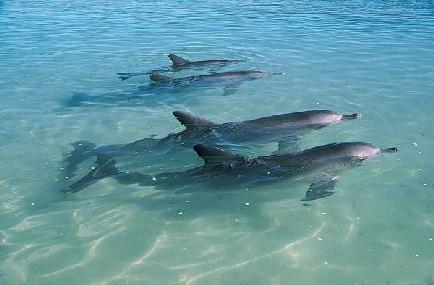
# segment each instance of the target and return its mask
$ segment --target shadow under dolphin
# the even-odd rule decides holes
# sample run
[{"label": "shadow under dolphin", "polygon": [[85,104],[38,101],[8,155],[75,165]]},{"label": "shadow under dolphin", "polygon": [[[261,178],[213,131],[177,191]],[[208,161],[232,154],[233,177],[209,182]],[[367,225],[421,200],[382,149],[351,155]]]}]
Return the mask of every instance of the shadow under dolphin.
[{"label": "shadow under dolphin", "polygon": [[177,192],[202,191],[206,189],[215,190],[224,190],[233,184],[244,188],[264,184],[270,184],[288,180],[297,183],[308,183],[309,187],[302,201],[311,201],[332,195],[339,177],[345,170],[359,166],[364,160],[372,158],[384,153],[390,153],[399,151],[396,147],[382,149],[365,142],[343,142],[319,146],[293,154],[288,154],[265,156],[250,158],[229,152],[220,148],[212,147],[200,144],[193,147],[196,152],[204,161],[205,165],[181,172],[173,172],[150,175],[137,172],[121,172],[116,167],[116,162],[113,158],[109,158],[97,168],[93,170],[86,176],[72,185],[67,192],[78,192],[95,181],[109,176],[124,184],[138,184],[144,186],[153,186],[158,189],[173,190]]},{"label": "shadow under dolphin", "polygon": [[269,143],[278,142],[278,150],[274,153],[293,153],[298,151],[298,144],[300,137],[310,131],[320,129],[329,125],[348,120],[361,118],[360,114],[343,115],[329,110],[308,110],[310,111],[288,113],[239,122],[229,122],[220,124],[184,111],[176,111],[172,113],[180,123],[185,126],[185,130],[178,133],[170,134],[163,138],[145,138],[131,143],[99,146],[87,141],[79,141],[71,144],[74,148],[63,161],[64,166],[62,176],[70,178],[74,177],[81,163],[92,158],[97,158],[93,169],[97,169],[111,159],[119,160],[124,158],[135,161],[142,169],[144,164],[151,165],[163,165],[170,162],[178,155],[185,155],[185,151],[190,152],[192,147],[199,142],[205,144],[216,145],[228,150],[239,152],[245,150],[250,150],[251,146],[264,145]]},{"label": "shadow under dolphin", "polygon": [[226,66],[230,64],[234,64],[244,62],[244,60],[217,59],[205,60],[195,61],[191,61],[181,57],[174,54],[169,54],[168,57],[172,62],[172,66],[164,68],[157,69],[147,72],[136,72],[128,73],[130,72],[121,73],[117,73],[117,74],[121,80],[125,80],[132,77],[149,75],[154,73],[165,72],[174,72],[186,69],[212,68],[218,68]]}]

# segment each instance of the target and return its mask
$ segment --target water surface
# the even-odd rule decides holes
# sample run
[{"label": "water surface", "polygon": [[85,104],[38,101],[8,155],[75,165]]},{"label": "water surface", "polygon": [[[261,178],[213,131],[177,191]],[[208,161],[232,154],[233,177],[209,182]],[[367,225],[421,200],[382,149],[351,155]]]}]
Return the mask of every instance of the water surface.
[{"label": "water surface", "polygon": [[[434,284],[434,211],[433,176],[434,6],[431,1],[138,1],[78,1],[0,1],[0,191],[0,284],[336,284]],[[333,195],[304,206],[300,201],[307,187],[284,183],[246,191],[222,193],[205,192],[179,195],[146,187],[120,185],[115,180],[106,179],[77,194],[60,193],[61,160],[70,149],[69,143],[85,139],[100,145],[129,142],[153,135],[160,137],[183,129],[170,113],[178,109],[191,111],[218,122],[245,120],[273,114],[318,108],[348,113],[361,112],[364,119],[333,126],[310,134],[302,142],[303,148],[339,141],[366,141],[383,147],[398,146],[399,154],[381,157],[343,174]],[[146,76],[120,81],[114,73],[144,71],[169,65],[167,55],[172,52],[196,60],[218,58],[241,59],[246,62],[222,70],[255,69],[285,74],[244,84],[232,95],[224,96],[221,88],[191,90],[122,103],[69,107],[68,103],[73,93],[97,95],[113,92],[126,93],[148,83]],[[175,162],[185,168],[200,165],[201,161],[192,151]],[[187,76],[201,71],[182,71],[173,76]],[[257,153],[270,153],[276,146],[271,145]]]}]

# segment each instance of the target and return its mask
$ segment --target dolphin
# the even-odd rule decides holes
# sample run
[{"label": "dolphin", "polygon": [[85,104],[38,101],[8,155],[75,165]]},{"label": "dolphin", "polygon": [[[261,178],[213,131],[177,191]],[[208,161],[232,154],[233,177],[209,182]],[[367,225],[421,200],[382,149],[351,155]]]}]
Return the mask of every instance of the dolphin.
[{"label": "dolphin", "polygon": [[138,184],[144,186],[153,186],[159,189],[173,189],[177,192],[188,192],[194,185],[198,189],[226,189],[231,186],[251,187],[257,185],[270,184],[289,180],[295,183],[308,183],[309,187],[302,201],[311,201],[332,195],[339,177],[343,171],[360,165],[364,160],[372,158],[384,153],[398,152],[396,147],[381,149],[369,143],[363,142],[342,142],[319,146],[304,150],[294,154],[285,154],[265,156],[250,158],[229,152],[220,148],[198,144],[193,147],[194,151],[204,160],[204,165],[181,172],[172,172],[150,175],[137,172],[122,172],[117,169],[113,158],[107,158],[101,166],[94,169],[86,176],[70,186],[68,192],[78,192],[96,180],[111,176],[123,184]]},{"label": "dolphin", "polygon": [[341,122],[360,118],[361,114],[352,114],[344,115],[328,110],[308,110],[310,111],[287,113],[238,122],[229,122],[220,124],[184,111],[174,111],[172,115],[186,128],[182,131],[170,134],[163,138],[144,138],[131,143],[99,146],[87,141],[79,141],[71,144],[74,148],[64,160],[63,176],[70,178],[76,175],[79,165],[86,160],[96,157],[95,170],[109,158],[113,158],[117,160],[134,160],[142,169],[144,161],[149,165],[161,165],[163,161],[173,160],[177,154],[185,154],[185,151],[190,151],[193,146],[199,142],[219,146],[228,150],[242,150],[249,147],[245,144],[254,145],[262,145],[278,141],[278,150],[274,153],[293,153],[298,151],[298,142],[301,136],[310,131],[320,129],[329,125]]},{"label": "dolphin", "polygon": [[167,68],[162,68],[153,70],[149,72],[122,73],[117,73],[117,74],[121,80],[125,80],[137,76],[147,75],[159,72],[179,71],[184,69],[199,68],[203,68],[210,67],[217,68],[225,66],[230,64],[234,64],[244,62],[244,60],[237,60],[219,59],[205,60],[195,61],[191,61],[181,57],[174,54],[169,54],[168,57],[172,62],[172,66]]},{"label": "dolphin", "polygon": [[243,71],[233,71],[216,73],[197,75],[180,78],[174,78],[157,73],[151,74],[149,78],[152,82],[149,86],[141,86],[140,90],[146,90],[157,87],[162,88],[173,88],[182,90],[189,87],[223,87],[225,91],[224,95],[228,95],[234,92],[238,86],[244,82],[258,79],[281,73],[269,73],[255,70]]},{"label": "dolphin", "polygon": [[231,71],[227,72],[215,73],[200,75],[190,76],[182,78],[174,78],[156,73],[150,75],[150,80],[160,84],[177,86],[180,85],[191,85],[195,83],[200,83],[197,85],[205,86],[221,84],[228,85],[238,84],[244,81],[249,81],[268,76],[271,74],[261,71],[252,70],[250,71]]},{"label": "dolphin", "polygon": [[114,92],[97,95],[93,95],[82,93],[74,93],[67,103],[68,107],[103,105],[107,106],[114,105],[118,106],[127,105],[134,105],[146,102],[147,104],[173,100],[178,101],[180,96],[154,96],[159,95],[171,94],[182,91],[185,96],[185,90],[189,88],[223,88],[225,95],[229,95],[235,92],[239,85],[244,82],[282,73],[268,73],[261,71],[233,71],[229,72],[215,73],[177,78],[173,78],[158,73],[150,74],[151,83],[140,86],[137,90],[133,90],[121,92]]}]

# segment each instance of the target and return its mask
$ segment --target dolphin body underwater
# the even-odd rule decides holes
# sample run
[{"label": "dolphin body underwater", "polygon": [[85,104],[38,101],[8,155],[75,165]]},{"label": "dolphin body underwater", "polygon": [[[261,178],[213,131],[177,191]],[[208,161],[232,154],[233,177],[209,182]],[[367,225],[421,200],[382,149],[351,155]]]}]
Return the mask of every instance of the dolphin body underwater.
[{"label": "dolphin body underwater", "polygon": [[234,64],[244,62],[243,60],[214,59],[210,60],[191,61],[181,57],[174,54],[169,54],[168,57],[172,62],[172,66],[168,68],[164,68],[153,70],[149,72],[122,73],[117,73],[117,74],[121,80],[125,80],[132,77],[152,74],[154,73],[161,72],[178,71],[186,69],[203,68],[211,67],[212,68],[217,68],[225,66],[230,64]]},{"label": "dolphin body underwater", "polygon": [[398,152],[396,147],[381,149],[366,142],[345,142],[343,143],[334,143],[316,147],[293,154],[287,154],[264,156],[250,158],[229,152],[219,148],[199,144],[192,147],[204,161],[204,165],[182,172],[161,173],[156,175],[149,175],[136,172],[121,172],[116,167],[116,161],[112,158],[108,159],[97,168],[93,169],[88,175],[70,187],[69,192],[77,192],[98,179],[110,176],[124,184],[138,184],[144,186],[153,186],[159,189],[173,189],[177,192],[188,192],[192,185],[206,185],[206,188],[224,189],[231,185],[246,187],[264,184],[270,184],[288,180],[311,184],[302,201],[309,201],[314,200],[332,195],[340,174],[346,170],[360,165],[364,160],[375,157],[383,153]]},{"label": "dolphin body underwater", "polygon": [[[71,144],[74,148],[64,160],[63,176],[73,177],[81,163],[93,157],[98,157],[92,170],[101,169],[111,161],[117,161],[121,158],[132,158],[143,166],[142,160],[148,164],[155,163],[173,156],[178,152],[189,151],[197,143],[201,143],[220,146],[228,150],[234,150],[246,148],[246,144],[260,145],[278,141],[278,149],[275,153],[292,153],[298,151],[298,141],[301,135],[313,130],[322,128],[335,123],[360,118],[360,114],[343,115],[329,110],[312,110],[301,112],[297,112],[271,116],[239,122],[231,122],[220,124],[211,121],[188,112],[176,111],[172,113],[185,128],[182,132],[172,134],[160,139],[146,138],[126,144],[107,145],[98,147],[92,143],[84,141],[79,141]],[[110,175],[106,170],[104,175],[96,175],[93,180],[88,181],[80,180],[70,186],[68,191],[75,192]]]},{"label": "dolphin body underwater", "polygon": [[199,75],[190,76],[181,78],[174,78],[156,73],[150,75],[150,80],[153,81],[152,86],[181,87],[188,87],[192,86],[199,87],[217,87],[234,88],[246,81],[250,81],[269,76],[275,74],[261,71],[252,70],[248,71],[232,71]]},{"label": "dolphin body underwater", "polygon": [[67,104],[69,107],[73,107],[98,104],[101,105],[114,105],[119,106],[123,104],[130,105],[139,102],[145,102],[149,103],[153,100],[161,103],[162,100],[179,100],[180,96],[154,96],[160,94],[165,95],[180,92],[184,92],[190,88],[223,88],[225,95],[229,95],[235,92],[240,85],[245,82],[262,78],[281,73],[269,73],[261,71],[237,71],[225,72],[191,76],[180,78],[174,78],[156,73],[149,75],[151,82],[146,85],[139,86],[137,90],[132,90],[128,92],[116,92],[97,95],[92,95],[80,93],[73,94]]}]

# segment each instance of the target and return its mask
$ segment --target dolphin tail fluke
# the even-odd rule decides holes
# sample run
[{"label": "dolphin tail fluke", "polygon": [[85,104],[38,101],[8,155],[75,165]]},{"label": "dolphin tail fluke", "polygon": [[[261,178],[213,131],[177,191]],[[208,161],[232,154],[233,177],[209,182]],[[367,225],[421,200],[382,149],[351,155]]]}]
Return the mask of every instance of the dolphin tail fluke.
[{"label": "dolphin tail fluke", "polygon": [[72,177],[75,173],[79,164],[91,157],[95,154],[95,150],[96,144],[92,143],[88,141],[78,141],[70,144],[73,148],[73,150],[67,154],[68,155],[64,158],[63,175],[68,177]]},{"label": "dolphin tail fluke", "polygon": [[74,193],[78,192],[95,183],[99,180],[91,175],[92,174],[88,174],[72,184],[66,189],[62,190],[62,192],[67,192]]},{"label": "dolphin tail fluke", "polygon": [[338,180],[338,177],[333,177],[333,178],[329,180],[312,183],[309,188],[309,189],[306,193],[306,197],[300,200],[303,201],[310,201],[326,197],[331,195],[335,193],[334,192],[328,190],[333,190],[335,187]]},{"label": "dolphin tail fluke", "polygon": [[190,61],[178,56],[174,54],[169,54],[168,56],[172,62],[173,66],[176,67],[177,67],[190,63]]},{"label": "dolphin tail fluke", "polygon": [[70,192],[74,193],[78,192],[95,183],[102,179],[115,175],[119,173],[118,169],[116,167],[116,161],[113,157],[101,154],[97,154],[97,159],[95,165],[92,169],[87,175],[70,185],[67,190],[62,191],[65,192]]}]

